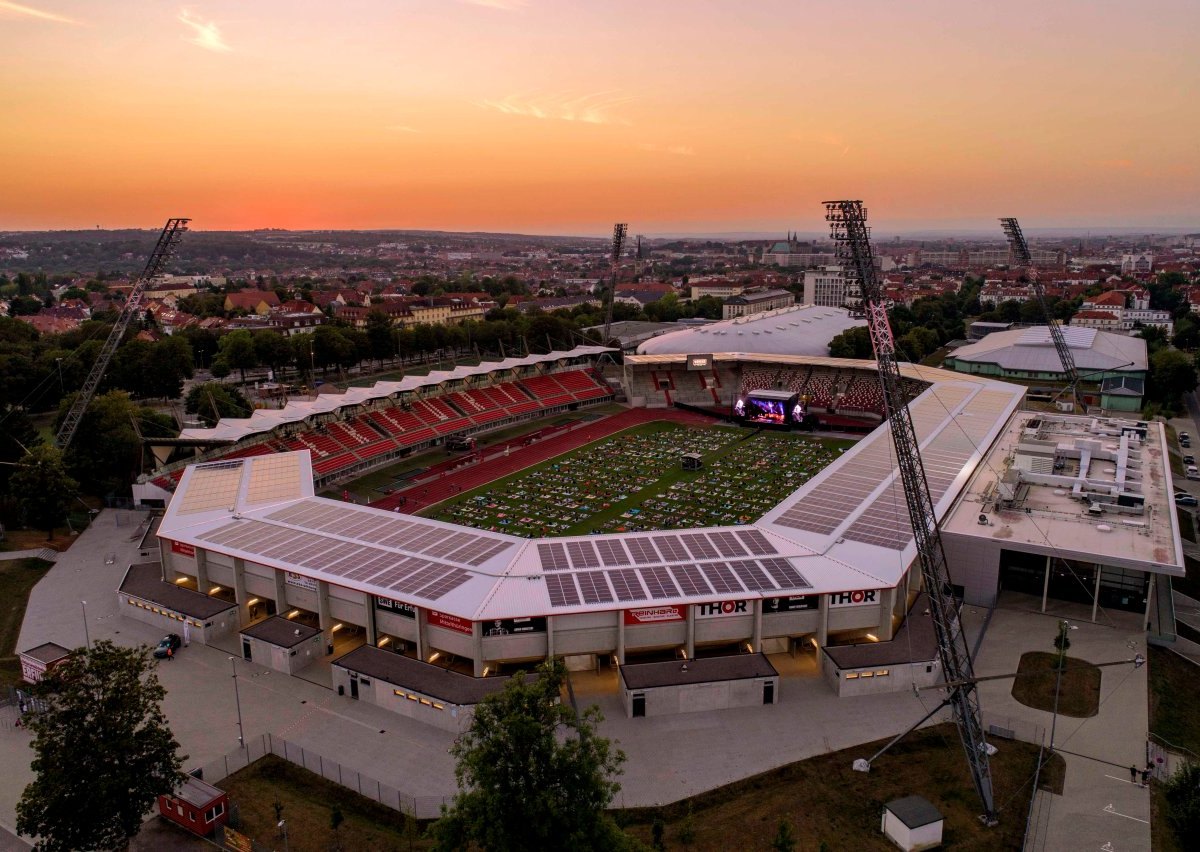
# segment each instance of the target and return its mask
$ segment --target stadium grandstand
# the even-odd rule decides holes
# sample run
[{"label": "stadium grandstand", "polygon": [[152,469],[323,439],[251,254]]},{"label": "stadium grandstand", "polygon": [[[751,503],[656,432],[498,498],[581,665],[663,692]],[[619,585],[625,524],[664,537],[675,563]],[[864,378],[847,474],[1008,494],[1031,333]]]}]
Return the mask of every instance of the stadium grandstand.
[{"label": "stadium grandstand", "polygon": [[807,356],[826,356],[833,337],[852,328],[866,326],[865,319],[854,317],[846,309],[809,305],[798,305],[691,327],[653,337],[637,347],[638,355],[675,355],[706,352],[739,352],[749,354]]},{"label": "stadium grandstand", "polygon": [[323,394],[312,400],[291,401],[281,409],[259,409],[247,418],[223,418],[212,428],[185,428],[178,437],[194,455],[168,463],[134,488],[136,500],[144,505],[165,504],[188,463],[226,461],[300,450],[311,452],[314,481],[318,487],[357,477],[454,436],[467,436],[614,399],[615,392],[592,366],[593,358],[612,350],[591,345],[568,350],[466,366],[347,390],[339,394]]}]

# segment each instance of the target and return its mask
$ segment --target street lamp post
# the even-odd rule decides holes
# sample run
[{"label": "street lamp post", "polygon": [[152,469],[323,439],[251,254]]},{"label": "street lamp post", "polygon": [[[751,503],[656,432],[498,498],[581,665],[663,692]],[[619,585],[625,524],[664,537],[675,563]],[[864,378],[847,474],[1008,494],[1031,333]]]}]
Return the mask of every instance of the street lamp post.
[{"label": "street lamp post", "polygon": [[240,695],[238,685],[236,669],[236,660],[234,656],[229,656],[232,672],[235,694],[235,702],[237,711],[239,734],[239,746],[244,749],[245,748],[244,733],[242,718],[240,707]]},{"label": "street lamp post", "polygon": [[86,606],[86,600],[80,600],[81,605],[85,635],[85,640],[86,646],[89,651],[91,650],[90,638],[90,634],[88,626],[88,622]]},{"label": "street lamp post", "polygon": [[1058,630],[1057,645],[1059,649],[1059,656],[1056,668],[1056,681],[1053,712],[1049,743],[1051,753],[1055,747],[1055,736],[1062,676],[1066,660],[1066,652],[1069,645],[1068,632],[1078,628],[1065,620],[1060,620]]}]

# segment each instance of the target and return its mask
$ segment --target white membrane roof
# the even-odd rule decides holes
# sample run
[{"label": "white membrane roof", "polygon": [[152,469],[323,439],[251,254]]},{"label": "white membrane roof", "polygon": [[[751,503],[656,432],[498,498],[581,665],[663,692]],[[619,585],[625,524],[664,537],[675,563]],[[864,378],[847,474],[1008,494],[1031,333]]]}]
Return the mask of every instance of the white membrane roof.
[{"label": "white membrane roof", "polygon": [[290,401],[281,409],[258,409],[248,418],[222,418],[213,428],[191,428],[182,430],[179,437],[188,439],[222,441],[236,441],[254,434],[270,431],[283,424],[303,421],[314,415],[328,413],[344,407],[359,405],[401,393],[406,393],[452,381],[567,359],[592,356],[617,350],[600,346],[580,346],[572,349],[484,363],[474,366],[458,366],[451,370],[435,370],[424,376],[407,376],[399,381],[380,381],[369,387],[352,387],[341,393],[320,394],[315,399]]},{"label": "white membrane roof", "polygon": [[[890,431],[884,423],[754,524],[730,527],[540,539],[520,538],[313,496],[310,459],[307,451],[188,466],[160,525],[159,537],[230,555],[334,584],[475,620],[537,616],[896,587],[916,554],[892,455]],[[911,405],[939,517],[945,513],[1023,398],[1023,387],[917,367],[904,372],[933,382]],[[840,362],[841,366],[871,366],[871,362]]]}]

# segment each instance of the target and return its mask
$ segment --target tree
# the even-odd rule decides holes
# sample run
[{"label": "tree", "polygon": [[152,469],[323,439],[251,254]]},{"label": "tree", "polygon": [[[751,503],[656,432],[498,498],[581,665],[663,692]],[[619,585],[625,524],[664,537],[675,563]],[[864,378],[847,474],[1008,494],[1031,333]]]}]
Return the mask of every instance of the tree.
[{"label": "tree", "polygon": [[217,357],[231,368],[239,370],[242,382],[245,382],[245,370],[259,365],[258,359],[252,334],[246,330],[238,330],[230,333],[221,338],[218,345],[219,353]]},{"label": "tree", "polygon": [[373,310],[368,313],[366,321],[366,332],[370,356],[376,360],[382,367],[383,360],[394,358],[396,354],[396,337],[390,318],[382,310]]},{"label": "tree", "polygon": [[594,731],[602,716],[595,705],[580,714],[559,698],[565,677],[565,664],[558,659],[541,664],[535,677],[514,676],[501,692],[487,696],[477,707],[470,727],[451,747],[460,792],[434,828],[439,849],[465,849],[475,844],[493,852],[532,849],[547,850],[602,850],[627,848],[629,841],[604,812],[620,785],[614,780],[626,756]]},{"label": "tree", "polygon": [[[174,436],[179,432],[172,417],[134,403],[125,391],[114,390],[94,398],[81,419],[73,441],[66,453],[67,469],[86,491],[99,495],[127,495],[130,483],[142,470],[142,444],[137,432],[150,436]],[[73,395],[61,401],[56,428],[60,425],[73,400]]]},{"label": "tree", "polygon": [[77,493],[79,485],[67,472],[61,451],[50,445],[36,445],[31,448],[17,464],[17,468],[9,480],[9,492],[15,499],[25,516],[27,522],[36,527],[47,530],[48,540],[53,538],[53,529],[65,520],[67,509]]},{"label": "tree", "polygon": [[160,794],[174,791],[184,778],[180,770],[184,759],[160,709],[165,693],[157,678],[146,647],[127,649],[101,639],[88,652],[80,648],[33,687],[33,692],[44,704],[26,717],[34,735],[32,768],[36,777],[25,789],[17,806],[17,829],[21,834],[40,837],[38,850],[123,849],[141,829],[143,817]]},{"label": "tree", "polygon": [[294,359],[294,354],[292,346],[286,337],[282,334],[271,331],[264,331],[254,335],[254,344],[258,363],[268,367],[273,371],[274,381],[281,381],[283,368],[292,363]]},{"label": "tree", "polygon": [[254,408],[237,389],[218,382],[210,382],[193,386],[186,396],[185,403],[185,411],[190,414],[196,414],[209,428],[222,418],[247,418],[253,414]]},{"label": "tree", "polygon": [[1165,784],[1165,793],[1168,805],[1168,820],[1182,848],[1186,848],[1200,830],[1200,763],[1185,762]]},{"label": "tree", "polygon": [[829,348],[830,356],[836,358],[869,359],[873,357],[873,352],[869,330],[864,326],[849,329],[837,335],[830,341]]},{"label": "tree", "polygon": [[781,818],[779,822],[776,834],[771,843],[771,848],[777,852],[794,852],[797,846],[796,841],[791,823],[785,818]]},{"label": "tree", "polygon": [[1183,394],[1192,392],[1197,386],[1197,371],[1193,359],[1185,353],[1172,349],[1161,349],[1150,356],[1148,397],[1173,410],[1177,410],[1181,407]]}]

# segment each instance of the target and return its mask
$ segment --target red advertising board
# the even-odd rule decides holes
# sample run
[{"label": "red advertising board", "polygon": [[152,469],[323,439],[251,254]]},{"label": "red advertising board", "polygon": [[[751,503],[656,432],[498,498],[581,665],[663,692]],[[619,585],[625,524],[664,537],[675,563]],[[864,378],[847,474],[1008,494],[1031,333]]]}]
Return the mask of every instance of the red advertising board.
[{"label": "red advertising board", "polygon": [[428,624],[468,635],[471,635],[473,631],[473,623],[469,620],[463,619],[456,616],[431,610],[427,610],[427,620]]},{"label": "red advertising board", "polygon": [[624,624],[629,625],[642,625],[656,623],[679,621],[684,620],[685,616],[683,608],[679,606],[667,606],[666,605],[624,610]]},{"label": "red advertising board", "polygon": [[195,546],[177,541],[171,539],[171,552],[190,558],[195,558]]}]

